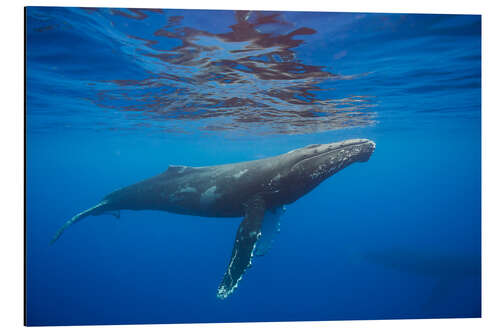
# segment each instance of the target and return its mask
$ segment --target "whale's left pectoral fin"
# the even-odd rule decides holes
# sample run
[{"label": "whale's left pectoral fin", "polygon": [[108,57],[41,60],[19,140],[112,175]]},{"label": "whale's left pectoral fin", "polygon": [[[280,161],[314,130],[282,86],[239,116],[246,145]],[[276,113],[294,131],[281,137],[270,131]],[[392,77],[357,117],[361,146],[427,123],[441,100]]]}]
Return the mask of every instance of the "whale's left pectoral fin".
[{"label": "whale's left pectoral fin", "polygon": [[266,207],[264,200],[259,197],[255,197],[246,203],[245,216],[238,229],[236,236],[230,261],[221,283],[218,288],[217,297],[221,299],[225,299],[234,291],[247,268],[250,267],[256,244],[259,239],[261,234],[260,230],[265,213]]}]

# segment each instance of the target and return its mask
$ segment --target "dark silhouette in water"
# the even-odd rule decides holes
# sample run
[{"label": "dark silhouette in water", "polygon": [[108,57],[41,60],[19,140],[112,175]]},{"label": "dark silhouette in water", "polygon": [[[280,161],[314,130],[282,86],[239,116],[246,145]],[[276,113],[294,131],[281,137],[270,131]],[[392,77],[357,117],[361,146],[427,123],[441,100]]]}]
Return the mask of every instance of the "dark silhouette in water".
[{"label": "dark silhouette in water", "polygon": [[425,251],[426,250],[416,251],[412,251],[400,248],[392,248],[387,250],[371,251],[364,254],[363,257],[368,261],[380,264],[387,267],[403,272],[419,275],[446,277],[452,277],[479,276],[481,271],[481,265],[480,258],[473,258],[469,256],[448,254]]},{"label": "dark silhouette in water", "polygon": [[115,191],[106,196],[96,205],[76,215],[64,224],[53,238],[52,243],[58,239],[66,228],[87,216],[113,212],[119,215],[119,210],[159,210],[182,214],[212,217],[244,217],[237,232],[231,259],[217,293],[218,297],[224,299],[232,293],[248,267],[254,254],[264,254],[270,244],[269,238],[273,236],[283,205],[292,203],[313,189],[323,181],[352,163],[367,161],[375,148],[375,143],[365,139],[354,139],[336,143],[312,145],[270,158],[238,163],[204,167],[171,166],[161,174]]},{"label": "dark silhouette in water", "polygon": [[370,251],[363,253],[362,258],[366,260],[386,267],[394,270],[415,275],[428,276],[438,280],[430,296],[423,306],[423,309],[427,310],[442,301],[446,296],[450,295],[459,282],[469,278],[480,278],[481,274],[481,261],[480,256],[475,257],[471,255],[448,253],[437,253],[434,251],[427,251],[423,249],[418,251],[413,251],[402,248],[391,248],[387,249]]}]

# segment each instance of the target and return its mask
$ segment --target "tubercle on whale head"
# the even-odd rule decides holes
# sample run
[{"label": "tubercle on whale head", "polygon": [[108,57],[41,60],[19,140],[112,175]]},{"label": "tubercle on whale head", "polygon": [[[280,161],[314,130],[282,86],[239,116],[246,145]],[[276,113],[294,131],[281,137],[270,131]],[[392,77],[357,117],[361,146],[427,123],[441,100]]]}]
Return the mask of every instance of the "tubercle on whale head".
[{"label": "tubercle on whale head", "polygon": [[363,144],[363,148],[361,154],[358,155],[358,159],[357,162],[366,162],[368,161],[375,150],[376,146],[376,143],[370,140],[367,140],[369,141]]},{"label": "tubercle on whale head", "polygon": [[311,169],[322,168],[334,165],[342,165],[346,166],[355,162],[364,162],[368,161],[375,149],[376,145],[373,141],[366,139],[352,139],[339,142],[324,144],[315,144],[304,147],[291,152],[294,156],[292,169],[311,171]]},{"label": "tubercle on whale head", "polygon": [[355,162],[365,162],[369,160],[376,147],[375,142],[367,139],[355,139],[327,144],[320,144],[310,145],[290,152],[293,156],[293,163],[286,177],[286,180],[291,203],[311,190],[329,177]]}]

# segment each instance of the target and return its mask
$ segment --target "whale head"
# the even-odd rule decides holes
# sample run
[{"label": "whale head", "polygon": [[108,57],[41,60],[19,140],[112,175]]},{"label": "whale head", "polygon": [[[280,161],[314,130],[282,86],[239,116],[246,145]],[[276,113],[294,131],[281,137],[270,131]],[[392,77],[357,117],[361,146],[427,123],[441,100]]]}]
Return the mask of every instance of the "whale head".
[{"label": "whale head", "polygon": [[288,193],[290,203],[296,200],[313,189],[322,182],[329,177],[355,162],[364,162],[368,161],[376,146],[373,141],[366,139],[352,139],[339,142],[324,144],[317,144],[311,145],[289,152],[289,171],[282,181],[283,186]]}]

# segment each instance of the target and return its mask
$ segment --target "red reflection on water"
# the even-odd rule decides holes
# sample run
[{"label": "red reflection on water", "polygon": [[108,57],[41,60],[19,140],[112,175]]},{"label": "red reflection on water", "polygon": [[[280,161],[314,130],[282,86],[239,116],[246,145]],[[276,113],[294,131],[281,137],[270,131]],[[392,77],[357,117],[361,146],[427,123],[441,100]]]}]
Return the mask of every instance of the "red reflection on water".
[{"label": "red reflection on water", "polygon": [[162,13],[163,13],[163,9],[129,9],[125,10],[113,8],[111,8],[111,12],[115,15],[119,15],[128,18],[139,20],[143,20],[147,18],[148,17],[147,12]]},{"label": "red reflection on water", "polygon": [[[134,119],[154,123],[153,127],[175,120],[185,120],[198,121],[202,129],[213,131],[224,130],[247,130],[270,133],[298,133],[322,131],[354,126],[372,125],[375,114],[369,109],[373,106],[368,96],[345,96],[333,98],[318,97],[316,93],[322,91],[320,84],[326,80],[356,80],[356,76],[344,76],[327,71],[324,66],[304,63],[304,59],[299,59],[295,49],[303,44],[305,36],[316,34],[316,30],[306,27],[294,28],[291,23],[285,21],[280,13],[238,11],[234,14],[236,23],[229,26],[230,32],[216,33],[182,26],[183,16],[171,16],[167,18],[167,24],[154,32],[153,36],[129,36],[130,40],[142,42],[136,51],[145,60],[150,59],[154,70],[147,69],[148,78],[141,80],[118,78],[109,81],[114,87],[110,89],[101,89],[96,96],[95,103],[101,107],[125,112]],[[148,17],[144,9],[116,10],[112,14],[137,20],[144,20]],[[176,39],[181,45],[168,49],[158,49],[163,39]],[[141,123],[140,127],[149,127],[152,123]]]}]

